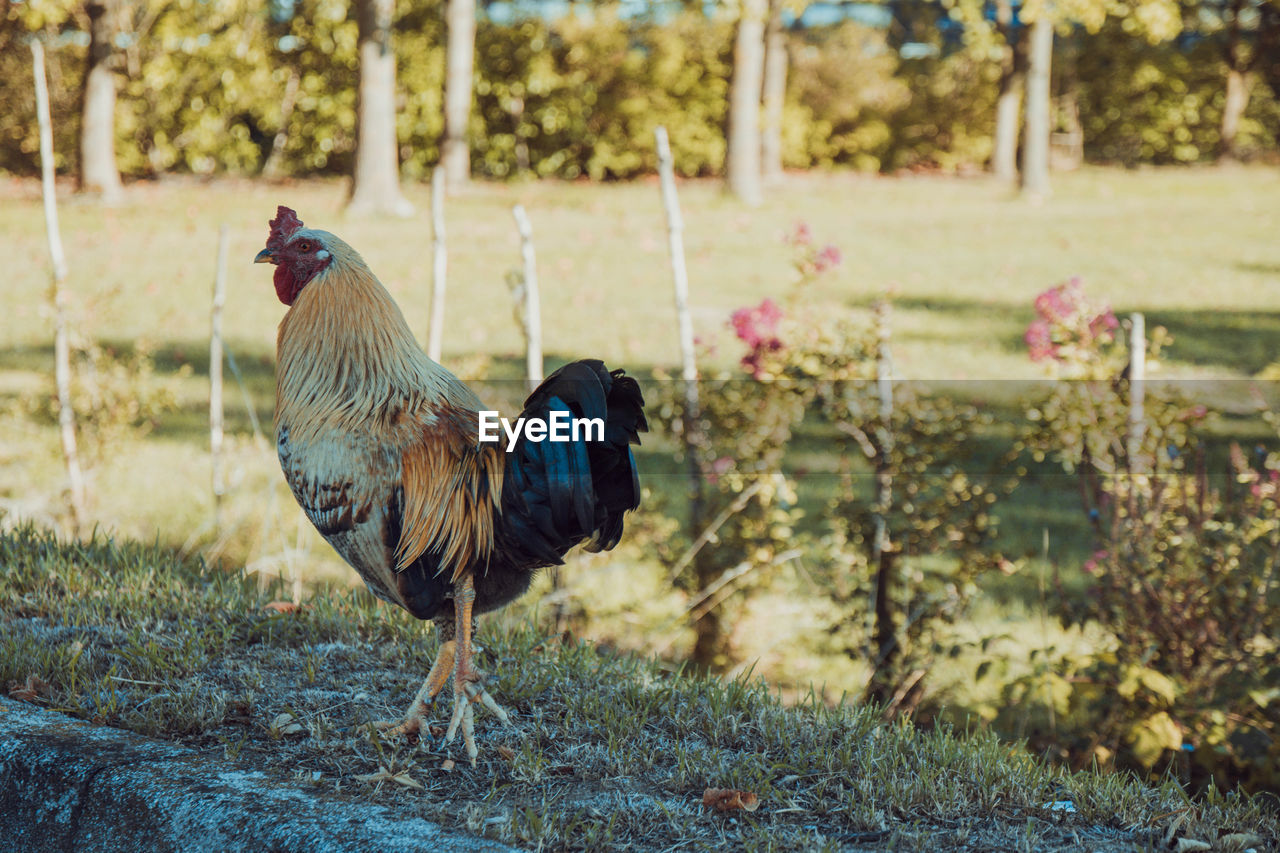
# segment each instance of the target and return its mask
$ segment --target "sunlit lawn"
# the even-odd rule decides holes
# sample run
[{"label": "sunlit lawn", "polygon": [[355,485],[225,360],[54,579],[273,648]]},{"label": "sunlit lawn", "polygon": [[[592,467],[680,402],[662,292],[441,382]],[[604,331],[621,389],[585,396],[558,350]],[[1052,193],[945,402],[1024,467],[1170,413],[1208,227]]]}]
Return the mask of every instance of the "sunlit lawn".
[{"label": "sunlit lawn", "polygon": [[[843,252],[844,264],[808,291],[817,308],[864,307],[888,290],[895,298],[893,351],[896,373],[903,378],[1005,380],[1041,377],[1020,342],[1036,293],[1075,274],[1120,313],[1141,310],[1176,337],[1164,369],[1171,375],[1227,379],[1251,376],[1275,359],[1280,319],[1280,169],[1124,171],[1093,169],[1056,177],[1053,200],[1033,207],[989,180],[795,175],[758,210],[744,210],[708,181],[681,185],[696,333],[718,343],[713,359],[728,367],[737,354],[725,321],[731,309],[783,293],[794,275],[784,237],[801,220]],[[343,221],[343,181],[275,185],[248,181],[176,181],[132,186],[126,205],[109,211],[65,197],[60,211],[76,328],[82,335],[124,347],[141,338],[157,346],[163,376],[188,363],[195,371],[177,382],[181,407],[148,436],[117,442],[91,470],[92,516],[105,527],[127,535],[204,549],[214,541],[207,447],[207,355],[210,299],[219,223],[231,227],[230,268],[225,333],[265,432],[269,433],[275,327],[284,309],[275,299],[269,267],[251,265],[278,202],[295,208],[307,225],[333,231],[358,248],[400,302],[416,332],[424,336],[430,290],[430,227],[424,215],[409,221]],[[524,204],[535,229],[543,304],[544,338],[550,361],[590,355],[643,372],[678,363],[665,227],[657,182],[628,184],[481,184],[448,202],[449,290],[445,362],[466,375],[512,375],[522,346],[504,279],[520,261],[511,205]],[[37,185],[15,181],[0,186],[0,245],[6,265],[0,281],[0,400],[10,411],[0,422],[0,503],[12,515],[50,519],[59,512],[62,477],[54,431],[21,415],[21,403],[49,387],[51,325],[47,304],[47,253]],[[220,554],[258,568],[350,582],[353,577],[302,520],[281,482],[269,444],[254,444],[239,387],[230,375],[226,404],[233,434],[232,481]],[[607,586],[652,559],[632,548],[595,562],[593,631],[657,648],[648,633],[680,608],[673,594],[655,583],[645,609],[607,601]],[[755,629],[768,621],[756,609],[741,627],[743,657],[759,657],[766,672],[793,684],[850,671],[822,663],[829,650],[782,653],[818,624],[803,608],[790,608],[776,639]],[[1021,500],[1006,518],[1009,541],[1030,548],[1045,527],[1079,530],[1071,501],[1055,494]],[[799,448],[810,462],[824,455],[820,434]],[[406,188],[421,212],[428,208],[426,186]],[[1256,422],[1231,428],[1258,435]]]}]

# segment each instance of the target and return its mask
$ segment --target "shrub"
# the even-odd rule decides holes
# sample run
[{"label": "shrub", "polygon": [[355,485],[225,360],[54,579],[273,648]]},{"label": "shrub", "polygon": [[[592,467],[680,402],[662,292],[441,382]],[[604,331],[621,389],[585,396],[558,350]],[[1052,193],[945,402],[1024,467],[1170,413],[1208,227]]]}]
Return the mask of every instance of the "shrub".
[{"label": "shrub", "polygon": [[1084,298],[1078,283],[1041,294],[1028,342],[1042,354],[1045,335],[1056,343],[1048,356],[1065,374],[1087,378],[1062,384],[1032,408],[1028,446],[1039,455],[1050,453],[1080,478],[1082,506],[1094,530],[1097,550],[1081,568],[1091,582],[1086,595],[1058,602],[1059,615],[1067,625],[1098,624],[1110,636],[1110,647],[1089,656],[1060,657],[1006,688],[1007,710],[998,725],[1011,726],[1021,713],[1034,743],[1060,738],[1077,764],[1095,760],[1158,771],[1176,757],[1184,776],[1198,784],[1275,788],[1280,782],[1276,718],[1280,707],[1280,668],[1275,637],[1280,636],[1280,455],[1232,449],[1226,478],[1209,477],[1201,428],[1209,410],[1160,387],[1146,389],[1142,422],[1131,421],[1129,381],[1116,367],[1121,351],[1109,311]]}]

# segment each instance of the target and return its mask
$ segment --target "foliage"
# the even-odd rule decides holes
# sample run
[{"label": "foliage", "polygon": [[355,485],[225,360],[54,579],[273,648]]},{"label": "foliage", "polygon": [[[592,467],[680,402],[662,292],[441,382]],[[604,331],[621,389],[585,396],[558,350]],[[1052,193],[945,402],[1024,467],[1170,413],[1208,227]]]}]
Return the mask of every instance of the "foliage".
[{"label": "foliage", "polygon": [[1070,375],[1091,377],[1059,388],[1032,409],[1028,445],[1037,453],[1055,452],[1065,469],[1079,471],[1083,508],[1096,534],[1097,552],[1080,568],[1092,581],[1086,596],[1061,600],[1058,613],[1066,624],[1098,623],[1114,639],[1112,649],[1084,658],[1065,657],[1006,688],[1010,706],[1045,703],[1041,717],[1069,741],[1075,761],[1112,760],[1149,770],[1158,769],[1173,755],[1190,753],[1184,773],[1200,784],[1209,777],[1222,786],[1277,787],[1277,717],[1280,704],[1280,674],[1274,638],[1280,634],[1280,457],[1263,451],[1250,455],[1233,445],[1227,477],[1218,482],[1208,475],[1201,431],[1207,408],[1180,400],[1171,391],[1147,388],[1141,421],[1132,419],[1128,379],[1105,378],[1115,319],[1083,297],[1078,282],[1043,293],[1037,302],[1041,323],[1052,316],[1055,340],[1070,336],[1074,345],[1057,347],[1051,356]]},{"label": "foliage", "polygon": [[[752,379],[711,385],[703,412],[711,446],[703,448],[702,471],[713,490],[706,518],[726,514],[715,535],[714,572],[689,572],[703,586],[752,572],[757,586],[783,553],[795,555],[796,483],[782,471],[787,442],[806,417],[827,421],[840,431],[835,454],[844,461],[842,495],[830,506],[831,530],[820,543],[811,543],[825,568],[818,574],[842,614],[830,632],[842,635],[847,655],[870,662],[874,675],[868,689],[876,699],[909,711],[918,701],[946,627],[962,615],[981,574],[996,567],[1014,568],[995,551],[993,505],[1003,487],[972,465],[972,440],[991,422],[973,407],[899,390],[889,420],[882,420],[877,371],[881,325],[860,323],[849,317],[820,317],[802,304],[807,287],[842,261],[838,248],[815,245],[809,227],[802,221],[788,237],[797,277],[781,306],[770,299],[734,312],[730,321],[736,337],[746,348],[739,365]],[[867,493],[865,469],[850,462],[863,453],[877,476],[888,476],[894,497],[886,507]],[[874,561],[877,517],[887,520],[890,549],[885,562]],[[879,583],[891,584],[890,612],[880,614],[874,604]]]},{"label": "foliage", "polygon": [[[189,366],[182,367],[176,375],[162,379],[156,376],[152,344],[139,339],[129,351],[122,353],[102,344],[77,338],[72,348],[71,399],[81,442],[88,458],[93,461],[102,461],[123,438],[141,438],[151,431],[165,415],[178,409],[175,391],[178,381],[192,373]],[[16,404],[23,414],[49,424],[58,423],[58,400],[51,387],[46,393],[23,395]]]},{"label": "foliage", "polygon": [[[783,336],[802,327],[791,323],[783,333],[784,310],[769,297],[758,305],[737,309],[729,320],[735,336],[746,349],[738,364],[747,376],[721,371],[699,383],[699,437],[684,436],[685,453],[694,453],[703,485],[694,499],[702,505],[699,519],[707,529],[690,531],[698,540],[672,567],[674,583],[694,597],[689,616],[699,627],[699,645],[694,654],[697,662],[720,670],[730,662],[729,640],[722,628],[726,600],[733,596],[739,606],[750,593],[762,587],[779,564],[799,557],[794,527],[800,516],[795,481],[782,467],[791,438],[804,419],[814,388],[804,377],[782,375],[778,359],[808,358]],[[829,246],[818,251],[795,241],[797,279],[790,289],[789,307],[795,307],[794,297],[807,283],[840,265],[839,251]],[[681,435],[686,420],[682,384],[671,382],[658,408],[658,420],[672,434]]]},{"label": "foliage", "polygon": [[474,164],[479,172],[502,178],[532,169],[539,176],[610,178],[630,176],[656,168],[653,129],[661,124],[667,127],[677,167],[685,175],[708,174],[720,170],[724,157],[723,125],[729,68],[729,25],[687,12],[664,24],[619,21],[607,7],[586,21],[572,16],[550,24],[532,19],[509,27],[483,23],[477,33],[477,109],[473,120]]},{"label": "foliage", "polygon": [[835,27],[803,34],[793,41],[788,82],[789,96],[783,129],[785,165],[798,168],[849,165],[864,171],[879,171],[887,163],[894,140],[893,119],[912,101],[908,83],[898,76],[899,61],[892,51],[883,32],[847,22]]},{"label": "foliage", "polygon": [[[118,62],[117,153],[122,174],[147,177],[169,172],[254,174],[279,144],[278,174],[348,174],[355,139],[356,24],[343,0],[298,0],[289,6],[257,0],[219,0],[209,3],[134,0],[123,19]],[[731,72],[731,20],[687,9],[666,21],[624,18],[609,3],[584,16],[478,24],[475,108],[472,112],[473,170],[482,175],[624,178],[652,171],[656,162],[652,129],[666,125],[680,172],[688,176],[718,174],[724,164],[726,100]],[[792,61],[784,123],[784,160],[792,168],[849,166],[867,171],[931,168],[954,170],[979,166],[989,157],[999,70],[994,33],[977,3],[957,0],[950,14],[964,23],[963,45],[946,36],[933,12],[912,17],[911,32],[937,50],[919,58],[900,58],[901,34],[848,23],[787,33]],[[1061,14],[1089,25],[1073,35],[1081,117],[1090,157],[1125,162],[1192,162],[1215,154],[1224,85],[1219,32],[1164,42],[1166,3],[1133,5],[1080,0]],[[24,83],[0,89],[0,170],[24,175],[35,172],[37,143],[28,53],[18,48],[34,33],[47,41],[56,151],[64,171],[73,164],[85,46],[83,13],[75,3],[6,4],[0,31],[0,76]],[[403,172],[424,178],[438,159],[444,63],[440,2],[399,5],[394,33],[400,101],[396,119]],[[1275,151],[1280,119],[1276,98],[1258,77],[1239,139],[1247,154]]]},{"label": "foliage", "polygon": [[[1218,37],[1191,37],[1182,42],[1155,44],[1133,40],[1119,23],[1107,26],[1079,52],[1075,67],[1086,154],[1092,160],[1133,165],[1140,163],[1173,164],[1200,162],[1214,158],[1219,153],[1226,67]],[[1280,134],[1280,100],[1259,77],[1249,77],[1250,99],[1239,129],[1238,146],[1245,156],[1275,151]]]}]

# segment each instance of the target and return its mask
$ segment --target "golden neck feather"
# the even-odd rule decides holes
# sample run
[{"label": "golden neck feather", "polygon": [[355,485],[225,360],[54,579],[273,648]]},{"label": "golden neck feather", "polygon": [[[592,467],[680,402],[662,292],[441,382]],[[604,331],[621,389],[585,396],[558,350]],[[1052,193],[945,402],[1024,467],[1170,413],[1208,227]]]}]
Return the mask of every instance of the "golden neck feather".
[{"label": "golden neck feather", "polygon": [[399,307],[353,248],[334,237],[325,242],[334,257],[330,265],[303,288],[279,325],[278,344],[276,426],[287,422],[292,430],[323,427],[352,428],[442,401],[461,407],[479,409],[480,401],[450,372],[427,357],[412,334]]}]

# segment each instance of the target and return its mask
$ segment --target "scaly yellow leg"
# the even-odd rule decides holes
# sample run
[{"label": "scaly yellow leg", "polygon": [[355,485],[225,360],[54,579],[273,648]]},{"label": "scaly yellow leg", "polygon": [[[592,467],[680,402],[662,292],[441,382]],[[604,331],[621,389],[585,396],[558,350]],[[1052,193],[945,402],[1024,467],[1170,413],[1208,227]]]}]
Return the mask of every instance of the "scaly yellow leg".
[{"label": "scaly yellow leg", "polygon": [[468,573],[454,584],[456,638],[454,678],[454,709],[444,741],[446,745],[452,742],[460,727],[470,762],[475,767],[478,752],[474,737],[474,716],[473,703],[479,701],[505,724],[510,723],[508,713],[493,700],[483,686],[483,675],[472,666],[472,615],[475,598],[474,582]]},{"label": "scaly yellow leg", "polygon": [[[374,724],[392,737],[419,732],[425,720],[428,707],[448,681],[455,664],[456,641],[451,638],[444,641],[422,686],[407,710],[402,721],[380,721]],[[439,626],[442,637],[451,632],[449,624],[445,623]]]}]

